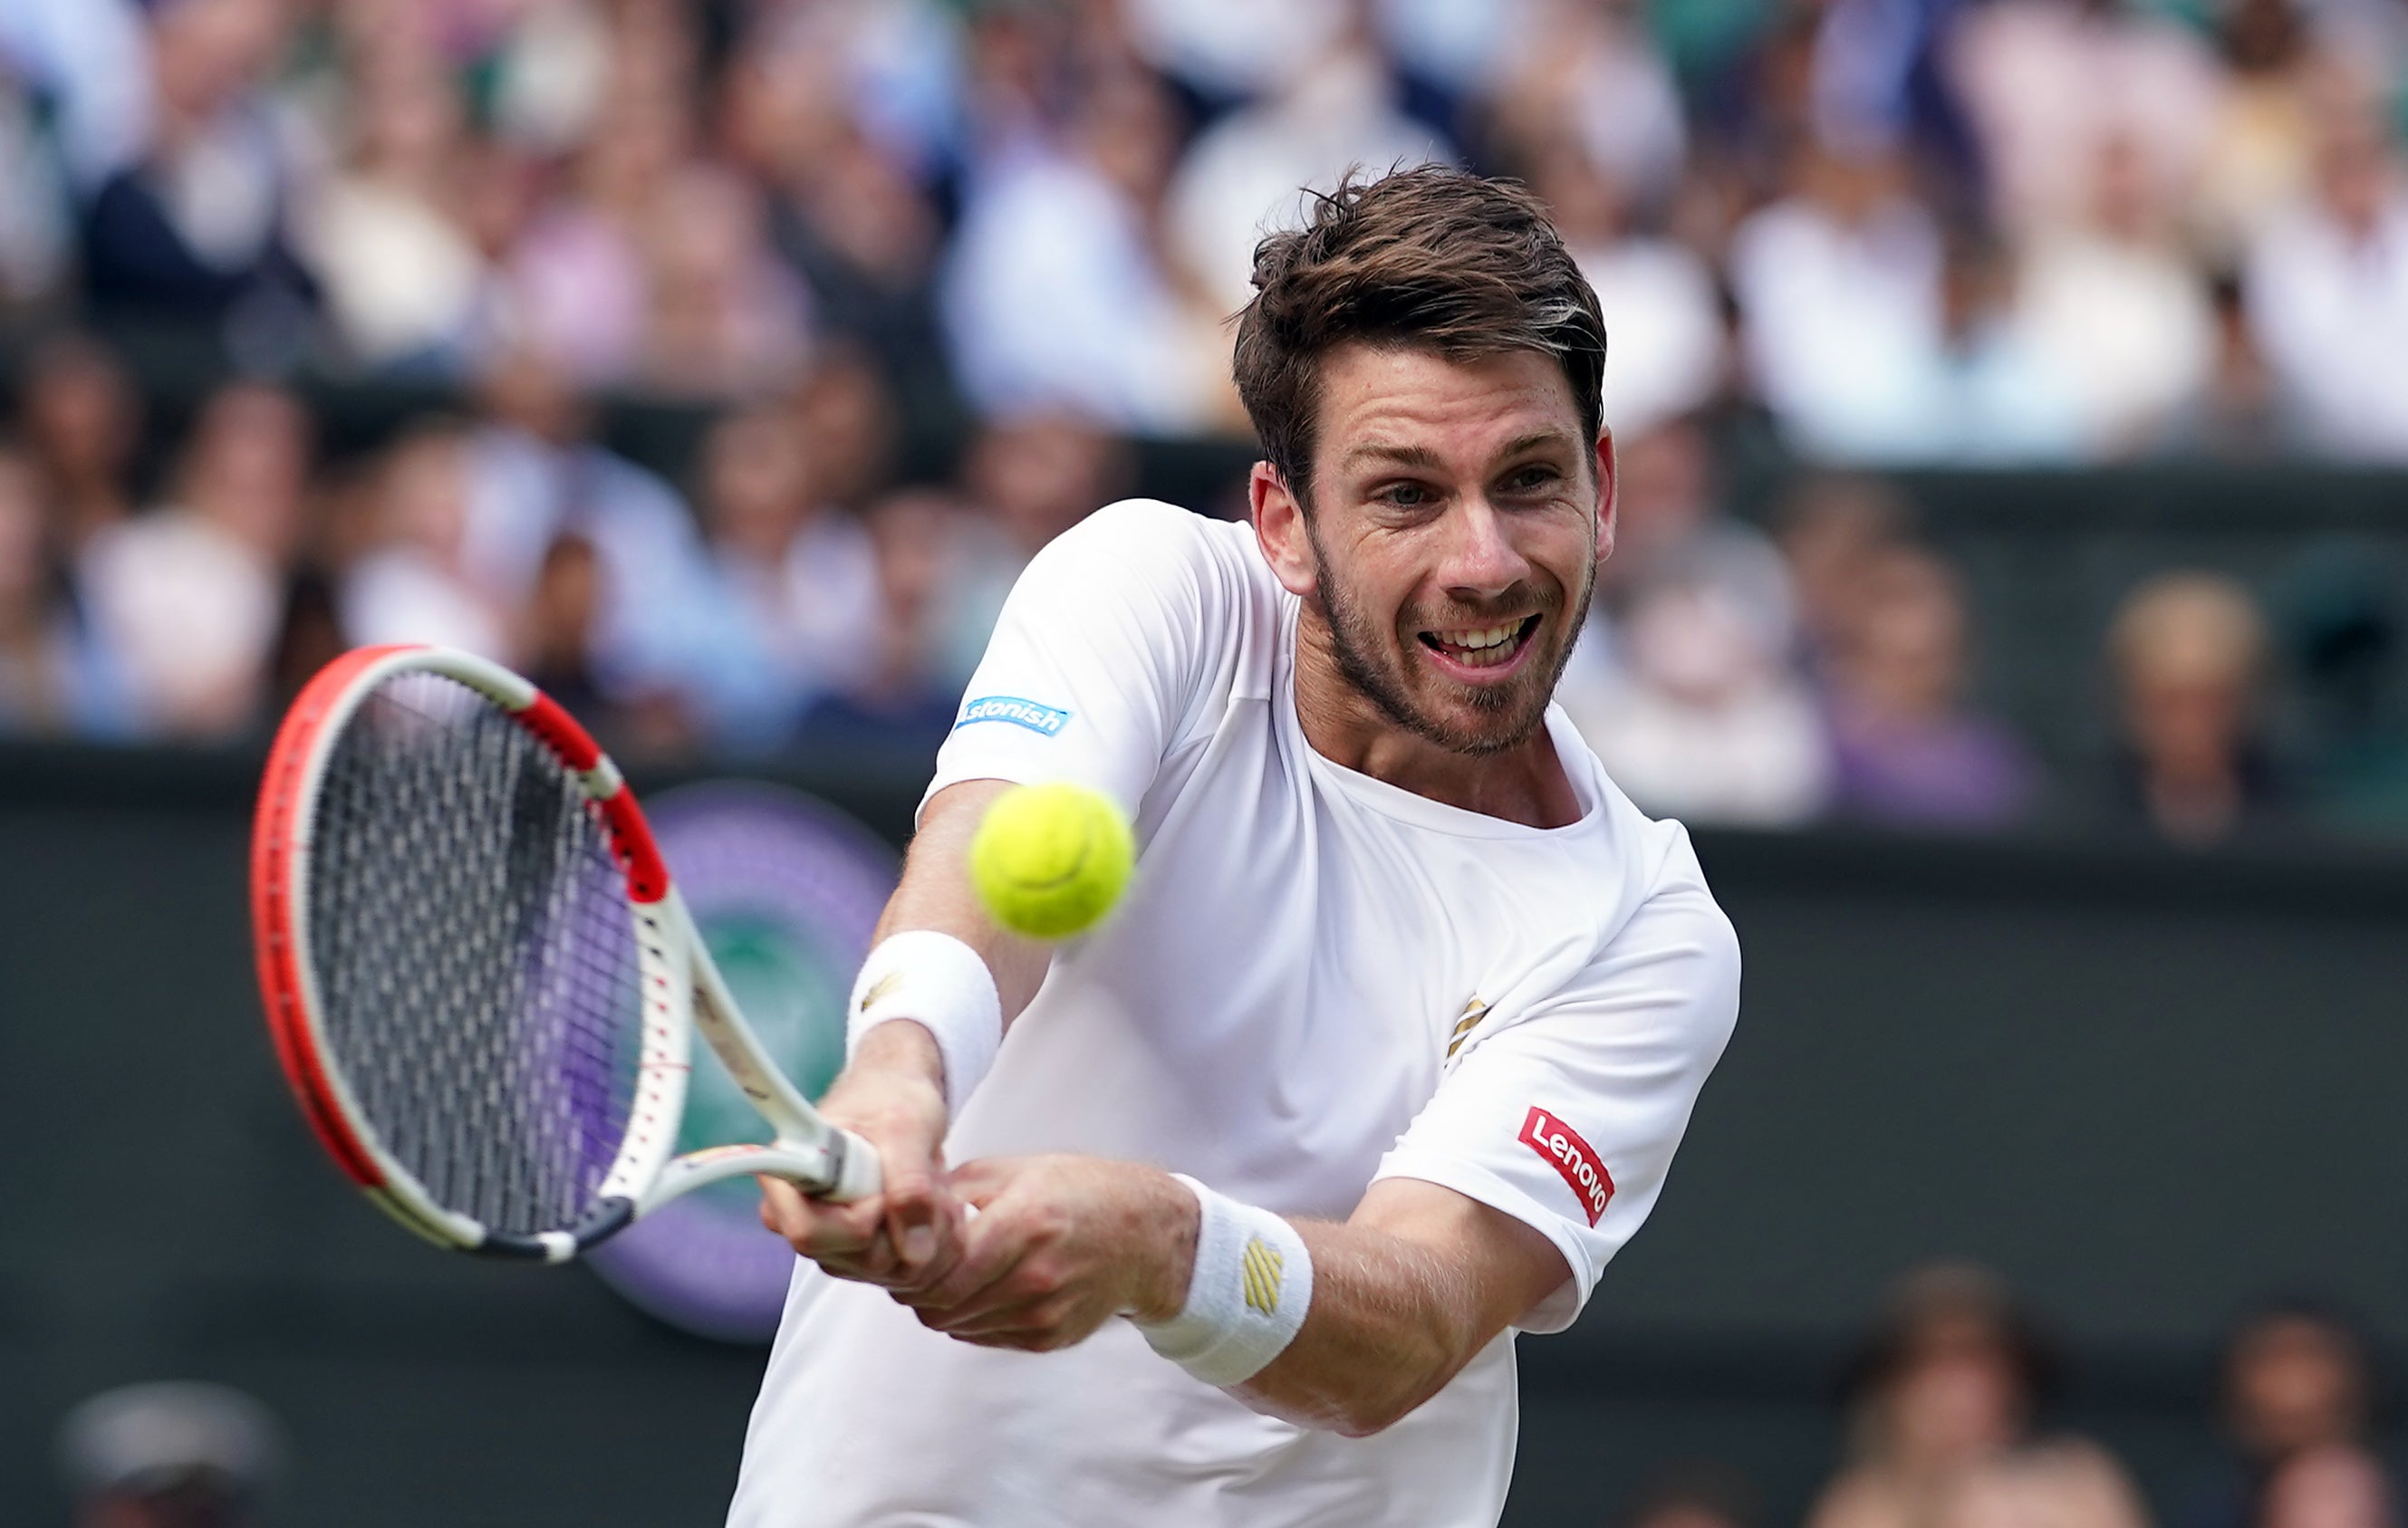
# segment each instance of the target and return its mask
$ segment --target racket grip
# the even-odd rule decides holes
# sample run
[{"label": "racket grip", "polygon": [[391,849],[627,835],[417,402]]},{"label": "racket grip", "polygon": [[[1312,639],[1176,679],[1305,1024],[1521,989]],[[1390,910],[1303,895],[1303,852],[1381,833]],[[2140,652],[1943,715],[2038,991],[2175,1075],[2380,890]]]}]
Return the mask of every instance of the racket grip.
[{"label": "racket grip", "polygon": [[852,1202],[877,1194],[883,1183],[880,1158],[874,1147],[854,1133],[838,1129],[831,1143],[837,1172],[835,1182],[819,1197],[837,1203]]}]

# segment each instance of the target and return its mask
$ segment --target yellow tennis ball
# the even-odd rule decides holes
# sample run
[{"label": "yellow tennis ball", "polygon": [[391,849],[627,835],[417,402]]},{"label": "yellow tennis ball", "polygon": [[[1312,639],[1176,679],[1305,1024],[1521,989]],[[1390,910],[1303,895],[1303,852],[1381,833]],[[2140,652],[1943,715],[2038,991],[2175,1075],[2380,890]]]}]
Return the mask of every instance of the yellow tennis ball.
[{"label": "yellow tennis ball", "polygon": [[1134,870],[1135,848],[1131,828],[1114,802],[1098,791],[1067,782],[1016,787],[996,798],[976,832],[970,847],[970,876],[984,907],[1001,926],[1036,938],[1061,939],[1097,924],[1120,898]]}]

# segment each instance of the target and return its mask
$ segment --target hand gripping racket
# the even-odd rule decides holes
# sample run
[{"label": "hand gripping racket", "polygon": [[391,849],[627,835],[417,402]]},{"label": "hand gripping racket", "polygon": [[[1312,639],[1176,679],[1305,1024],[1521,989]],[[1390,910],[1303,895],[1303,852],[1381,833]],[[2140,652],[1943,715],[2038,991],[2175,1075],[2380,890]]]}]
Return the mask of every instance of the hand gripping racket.
[{"label": "hand gripping racket", "polygon": [[[737,1008],[661,859],[645,819],[615,765],[562,707],[507,668],[453,650],[400,645],[353,650],[320,672],[296,700],[273,743],[253,834],[251,889],[258,967],[275,1050],[312,1130],[347,1176],[404,1225],[443,1247],[562,1263],[676,1196],[738,1174],[772,1174],[833,1201],[874,1194],[881,1176],[873,1149],[822,1120],[772,1063]],[[775,1133],[770,1145],[722,1147],[675,1157],[696,1027]]]}]

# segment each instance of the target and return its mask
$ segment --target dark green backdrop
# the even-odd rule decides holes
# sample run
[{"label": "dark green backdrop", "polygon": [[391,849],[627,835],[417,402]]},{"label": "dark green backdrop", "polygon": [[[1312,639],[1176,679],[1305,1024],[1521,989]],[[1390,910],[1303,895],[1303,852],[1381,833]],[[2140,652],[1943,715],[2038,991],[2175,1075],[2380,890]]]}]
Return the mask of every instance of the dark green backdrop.
[{"label": "dark green backdrop", "polygon": [[[1524,1342],[1526,1444],[1512,1524],[1601,1521],[1659,1459],[1718,1460],[1754,1478],[1775,1523],[1793,1514],[1831,1460],[1830,1376],[1885,1278],[1933,1253],[1978,1255],[2010,1274],[2072,1340],[2071,1419],[2122,1448],[2162,1504],[2212,1460],[2205,1400],[2210,1343],[2237,1305],[2269,1288],[2314,1288],[2357,1306],[2390,1342],[2408,1338],[2408,1141],[2397,1096],[2408,1062],[2400,978],[2408,963],[2408,860],[2293,850],[2203,857],[2068,841],[2019,845],[1702,835],[1702,854],[1747,952],[1743,1017],[1653,1222],[1607,1276],[1575,1333]],[[54,1420],[79,1395],[131,1378],[200,1376],[245,1386],[274,1405],[296,1435],[298,1466],[276,1522],[401,1528],[435,1523],[709,1524],[724,1507],[760,1356],[678,1337],[632,1312],[583,1273],[492,1265],[420,1248],[352,1197],[309,1143],[277,1079],[252,999],[242,886],[250,758],[25,750],[0,752],[0,1522],[63,1522],[47,1453]],[[910,780],[805,771],[797,777],[891,835],[909,808]]]}]

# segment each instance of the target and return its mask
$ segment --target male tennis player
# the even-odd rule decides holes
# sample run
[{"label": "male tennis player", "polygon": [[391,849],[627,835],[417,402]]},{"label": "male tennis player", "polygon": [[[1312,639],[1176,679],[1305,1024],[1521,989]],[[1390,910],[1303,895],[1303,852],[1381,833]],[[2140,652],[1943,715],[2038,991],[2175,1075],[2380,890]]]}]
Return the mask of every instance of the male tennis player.
[{"label": "male tennis player", "polygon": [[[1492,1525],[1501,1512],[1516,1438],[1513,1335],[1569,1325],[1612,1255],[1645,1219],[1736,1012],[1739,954],[1680,826],[1641,817],[1550,702],[1611,538],[1613,458],[1598,415],[1604,336],[1597,300],[1535,202],[1515,188],[1428,167],[1348,186],[1260,249],[1234,369],[1267,459],[1253,470],[1250,526],[1142,501],[1108,507],[1047,548],[1020,580],[942,752],[905,872],[854,994],[852,1058],[824,1107],[883,1153],[886,1192],[843,1207],[768,1186],[763,1215],[804,1254],[752,1423],[731,1521],[738,1525]],[[1093,784],[1133,813],[1141,850],[1135,887],[1103,929],[1052,950],[997,933],[968,891],[967,841],[1007,781]]]}]

